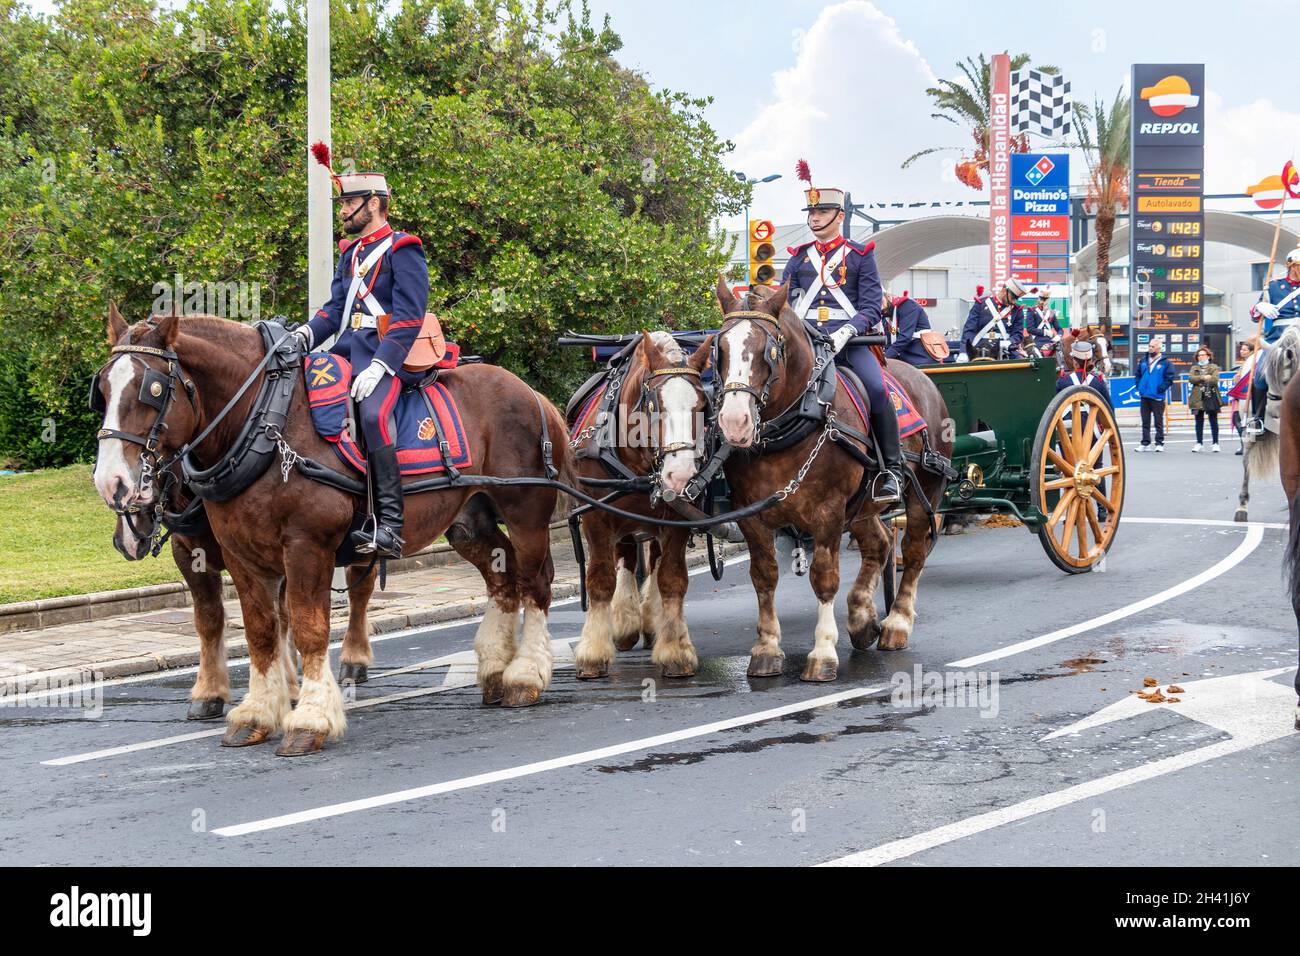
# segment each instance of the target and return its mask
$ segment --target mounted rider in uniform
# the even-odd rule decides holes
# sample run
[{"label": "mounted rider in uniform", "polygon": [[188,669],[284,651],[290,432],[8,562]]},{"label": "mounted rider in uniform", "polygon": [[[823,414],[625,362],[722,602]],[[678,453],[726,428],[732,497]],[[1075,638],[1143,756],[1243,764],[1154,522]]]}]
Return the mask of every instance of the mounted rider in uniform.
[{"label": "mounted rider in uniform", "polygon": [[1275,344],[1288,327],[1300,325],[1300,247],[1289,252],[1286,258],[1287,274],[1268,283],[1251,312],[1253,318],[1263,317],[1262,335],[1264,346],[1255,354],[1252,384],[1252,431],[1261,431],[1266,408],[1268,388],[1263,369],[1263,350]]},{"label": "mounted rider in uniform", "polygon": [[1038,297],[1036,305],[1024,311],[1026,324],[1025,337],[1031,338],[1041,355],[1050,355],[1061,347],[1061,335],[1057,320],[1057,313],[1050,307],[1050,292],[1045,288],[1041,290],[1030,290],[1037,293]]},{"label": "mounted rider in uniform", "polygon": [[885,350],[886,357],[903,361],[913,365],[933,364],[936,360],[926,351],[919,333],[931,330],[931,323],[923,307],[914,299],[905,290],[899,298],[886,294],[882,303],[882,317],[894,326],[894,337]]},{"label": "mounted rider in uniform", "polygon": [[977,295],[962,331],[962,343],[969,358],[990,352],[996,357],[1024,357],[1019,346],[1023,337],[1024,320],[1022,307],[1018,303],[1018,299],[1025,295],[1025,289],[1017,279],[1009,276],[990,296]]},{"label": "mounted rider in uniform", "polygon": [[799,176],[810,184],[805,191],[809,226],[816,240],[788,248],[791,256],[783,271],[782,282],[788,284],[793,310],[820,334],[829,335],[838,354],[836,361],[851,368],[864,385],[870,409],[871,431],[884,466],[871,491],[874,503],[901,500],[902,464],[897,413],[886,392],[881,365],[869,346],[845,346],[852,337],[867,334],[881,323],[882,287],[874,256],[874,243],[856,245],[842,236],[844,216],[844,190],[813,187],[806,162],[799,161]]},{"label": "mounted rider in uniform", "polygon": [[[359,406],[360,428],[366,443],[367,472],[372,498],[372,518],[367,527],[352,533],[357,552],[400,558],[404,518],[401,479],[391,415],[403,384],[415,384],[427,374],[401,371],[424,322],[429,293],[428,270],[421,239],[392,229],[387,220],[391,193],[381,173],[335,174],[331,171],[344,232],[355,238],[339,240],[341,254],[332,282],[330,298],[297,333],[309,349],[335,335],[339,336],[329,351],[349,359],[352,369],[351,397]],[[319,142],[311,148],[318,161],[330,169],[329,149]],[[382,339],[378,328],[381,316],[389,323]]]}]

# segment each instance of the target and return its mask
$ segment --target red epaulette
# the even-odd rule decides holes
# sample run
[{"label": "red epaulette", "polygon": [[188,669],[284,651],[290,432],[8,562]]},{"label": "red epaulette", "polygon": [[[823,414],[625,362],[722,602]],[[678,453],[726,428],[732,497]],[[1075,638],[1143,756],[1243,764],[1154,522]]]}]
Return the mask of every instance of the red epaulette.
[{"label": "red epaulette", "polygon": [[811,240],[796,246],[788,246],[787,249],[788,253],[792,256],[797,255],[810,245],[813,245],[816,240]]},{"label": "red epaulette", "polygon": [[861,255],[865,256],[866,254],[874,249],[875,244],[874,240],[869,241],[860,247],[851,242],[846,240],[845,244],[851,249]]},{"label": "red epaulette", "polygon": [[413,235],[405,233],[401,233],[394,241],[391,249],[395,251],[407,245],[418,245],[422,246],[422,241],[417,237]]},{"label": "red epaulette", "polygon": [[354,238],[342,238],[338,240],[338,245],[340,252],[345,252],[358,240]]}]

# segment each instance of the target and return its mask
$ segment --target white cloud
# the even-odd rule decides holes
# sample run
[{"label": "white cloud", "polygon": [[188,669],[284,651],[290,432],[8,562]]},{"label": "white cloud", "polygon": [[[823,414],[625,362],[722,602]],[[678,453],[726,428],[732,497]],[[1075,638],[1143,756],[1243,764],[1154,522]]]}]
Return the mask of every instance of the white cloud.
[{"label": "white cloud", "polygon": [[849,0],[824,8],[799,40],[795,64],[773,75],[773,98],[734,139],[737,147],[730,164],[754,178],[779,171],[783,179],[755,187],[752,214],[786,223],[802,221],[802,193],[792,171],[798,158],[808,159],[816,185],[847,188],[857,201],[987,198],[957,183],[952,172],[958,153],[945,153],[919,160],[906,171],[899,168],[904,158],[929,145],[967,146],[970,134],[963,128],[930,118],[931,106],[923,90],[936,84],[937,77],[915,44],[902,36],[895,21],[867,0]]},{"label": "white cloud", "polygon": [[1212,91],[1207,91],[1206,112],[1206,191],[1212,193],[1241,192],[1267,175],[1279,174],[1286,160],[1295,158],[1300,141],[1300,113],[1288,112],[1265,97],[1237,107],[1226,107],[1221,96]]}]

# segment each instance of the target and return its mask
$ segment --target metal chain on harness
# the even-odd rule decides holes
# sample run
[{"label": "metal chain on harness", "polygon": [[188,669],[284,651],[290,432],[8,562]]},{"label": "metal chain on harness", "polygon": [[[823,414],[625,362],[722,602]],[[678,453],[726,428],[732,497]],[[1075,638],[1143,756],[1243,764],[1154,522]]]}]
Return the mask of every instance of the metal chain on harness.
[{"label": "metal chain on harness", "polygon": [[268,424],[265,430],[268,437],[275,441],[281,456],[281,469],[282,483],[287,483],[289,475],[296,463],[301,457],[297,452],[293,450],[284,438],[277,425]]},{"label": "metal chain on harness", "polygon": [[838,431],[835,427],[835,414],[833,409],[829,414],[824,428],[814,444],[809,456],[791,480],[781,489],[774,494],[777,499],[783,501],[797,491],[827,439],[838,435]]}]

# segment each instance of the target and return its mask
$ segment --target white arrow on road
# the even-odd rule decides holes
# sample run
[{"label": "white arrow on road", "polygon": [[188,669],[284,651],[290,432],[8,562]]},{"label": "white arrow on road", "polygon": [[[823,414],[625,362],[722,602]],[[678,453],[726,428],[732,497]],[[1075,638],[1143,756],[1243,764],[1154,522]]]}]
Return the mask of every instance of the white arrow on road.
[{"label": "white arrow on road", "polygon": [[827,862],[822,866],[879,866],[1004,825],[1266,743],[1293,733],[1294,690],[1269,679],[1296,668],[1288,667],[1179,683],[1185,692],[1177,695],[1179,702],[1154,704],[1133,695],[1109,705],[1096,713],[1044,737],[1044,742],[1159,709],[1168,709],[1231,735],[1228,739],[1060,790]]}]

